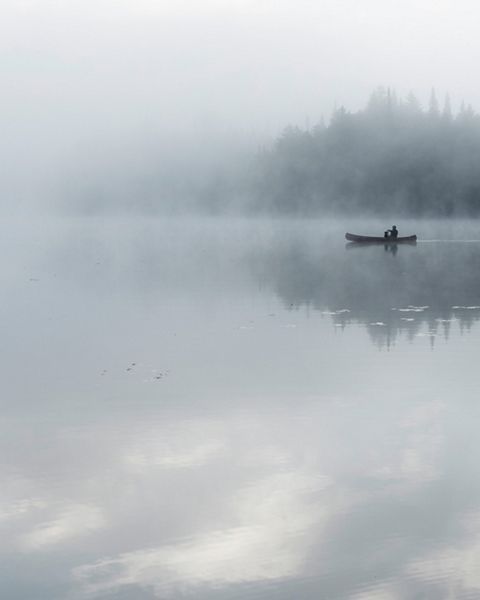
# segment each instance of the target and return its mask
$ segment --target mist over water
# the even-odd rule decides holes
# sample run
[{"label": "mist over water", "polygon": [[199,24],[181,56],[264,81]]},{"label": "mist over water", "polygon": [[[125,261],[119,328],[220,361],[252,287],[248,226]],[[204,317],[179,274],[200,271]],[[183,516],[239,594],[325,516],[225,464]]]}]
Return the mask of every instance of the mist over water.
[{"label": "mist over water", "polygon": [[32,227],[19,220],[2,225],[2,328],[4,344],[0,467],[3,483],[0,504],[2,595],[9,598],[219,598],[412,598],[472,597],[478,594],[478,486],[476,482],[478,369],[476,363],[480,309],[480,285],[473,267],[479,261],[480,245],[475,222],[397,222],[401,233],[418,233],[417,246],[350,247],[343,238],[346,229],[366,234],[384,231],[384,222],[259,219],[108,219],[46,219]]}]

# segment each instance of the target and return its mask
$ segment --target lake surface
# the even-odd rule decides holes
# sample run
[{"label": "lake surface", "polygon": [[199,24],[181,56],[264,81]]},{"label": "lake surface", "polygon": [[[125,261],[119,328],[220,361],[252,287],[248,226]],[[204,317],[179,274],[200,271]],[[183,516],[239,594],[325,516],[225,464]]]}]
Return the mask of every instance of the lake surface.
[{"label": "lake surface", "polygon": [[480,223],[398,222],[400,234],[418,233],[419,244],[397,248],[346,246],[344,231],[381,233],[390,223],[200,219],[80,219],[4,222],[1,227],[2,268],[0,314],[3,382],[0,447],[0,597],[10,600],[152,599],[404,600],[480,597],[480,361]]}]

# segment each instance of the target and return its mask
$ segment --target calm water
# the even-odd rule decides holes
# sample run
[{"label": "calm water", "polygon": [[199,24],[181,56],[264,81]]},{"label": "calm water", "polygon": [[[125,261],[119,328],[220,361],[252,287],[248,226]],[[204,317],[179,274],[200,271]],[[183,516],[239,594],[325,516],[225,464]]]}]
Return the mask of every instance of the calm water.
[{"label": "calm water", "polygon": [[362,234],[382,231],[391,224],[201,220],[124,220],[3,223],[0,239],[2,265],[0,319],[3,382],[0,447],[0,597],[10,600],[157,599],[407,600],[480,597],[480,407],[478,402],[480,378],[480,223],[397,223],[402,234],[417,233],[422,242],[393,251],[380,247],[348,247],[342,237],[346,229]]}]

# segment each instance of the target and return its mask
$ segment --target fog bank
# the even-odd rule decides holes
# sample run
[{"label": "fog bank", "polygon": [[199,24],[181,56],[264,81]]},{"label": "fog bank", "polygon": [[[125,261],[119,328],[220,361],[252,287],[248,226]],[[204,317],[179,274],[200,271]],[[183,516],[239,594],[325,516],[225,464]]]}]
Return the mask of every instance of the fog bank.
[{"label": "fog bank", "polygon": [[[237,145],[248,144],[253,150],[266,139],[275,139],[287,123],[304,128],[329,117],[335,107],[344,105],[354,112],[360,110],[376,85],[393,86],[403,98],[411,89],[426,102],[432,88],[451,93],[452,106],[457,110],[464,98],[479,107],[480,95],[474,77],[480,45],[476,30],[479,8],[473,1],[382,2],[373,0],[363,2],[327,0],[320,3],[286,0],[234,0],[230,2],[185,0],[179,2],[91,0],[63,3],[56,0],[7,0],[2,6],[0,38],[2,97],[0,103],[0,186],[2,210],[57,210],[58,203],[74,211],[79,196],[84,210],[103,203],[111,205],[122,192],[140,200],[142,196],[168,196],[160,190],[157,180],[163,169],[171,177],[177,163],[184,172],[204,168],[205,156],[220,157],[210,161],[215,172],[227,156],[235,166],[238,161]],[[193,163],[186,148],[198,155]],[[227,137],[232,143],[214,142]]]}]

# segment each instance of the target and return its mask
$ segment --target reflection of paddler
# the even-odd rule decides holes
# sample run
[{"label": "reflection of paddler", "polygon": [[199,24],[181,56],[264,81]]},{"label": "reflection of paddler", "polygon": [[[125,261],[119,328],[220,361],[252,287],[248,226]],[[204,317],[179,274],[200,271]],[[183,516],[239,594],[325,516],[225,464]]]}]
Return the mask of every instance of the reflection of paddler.
[{"label": "reflection of paddler", "polygon": [[396,254],[398,250],[398,244],[394,243],[388,243],[388,242],[384,244],[384,248],[386,252],[388,252],[394,255],[396,255]]}]

